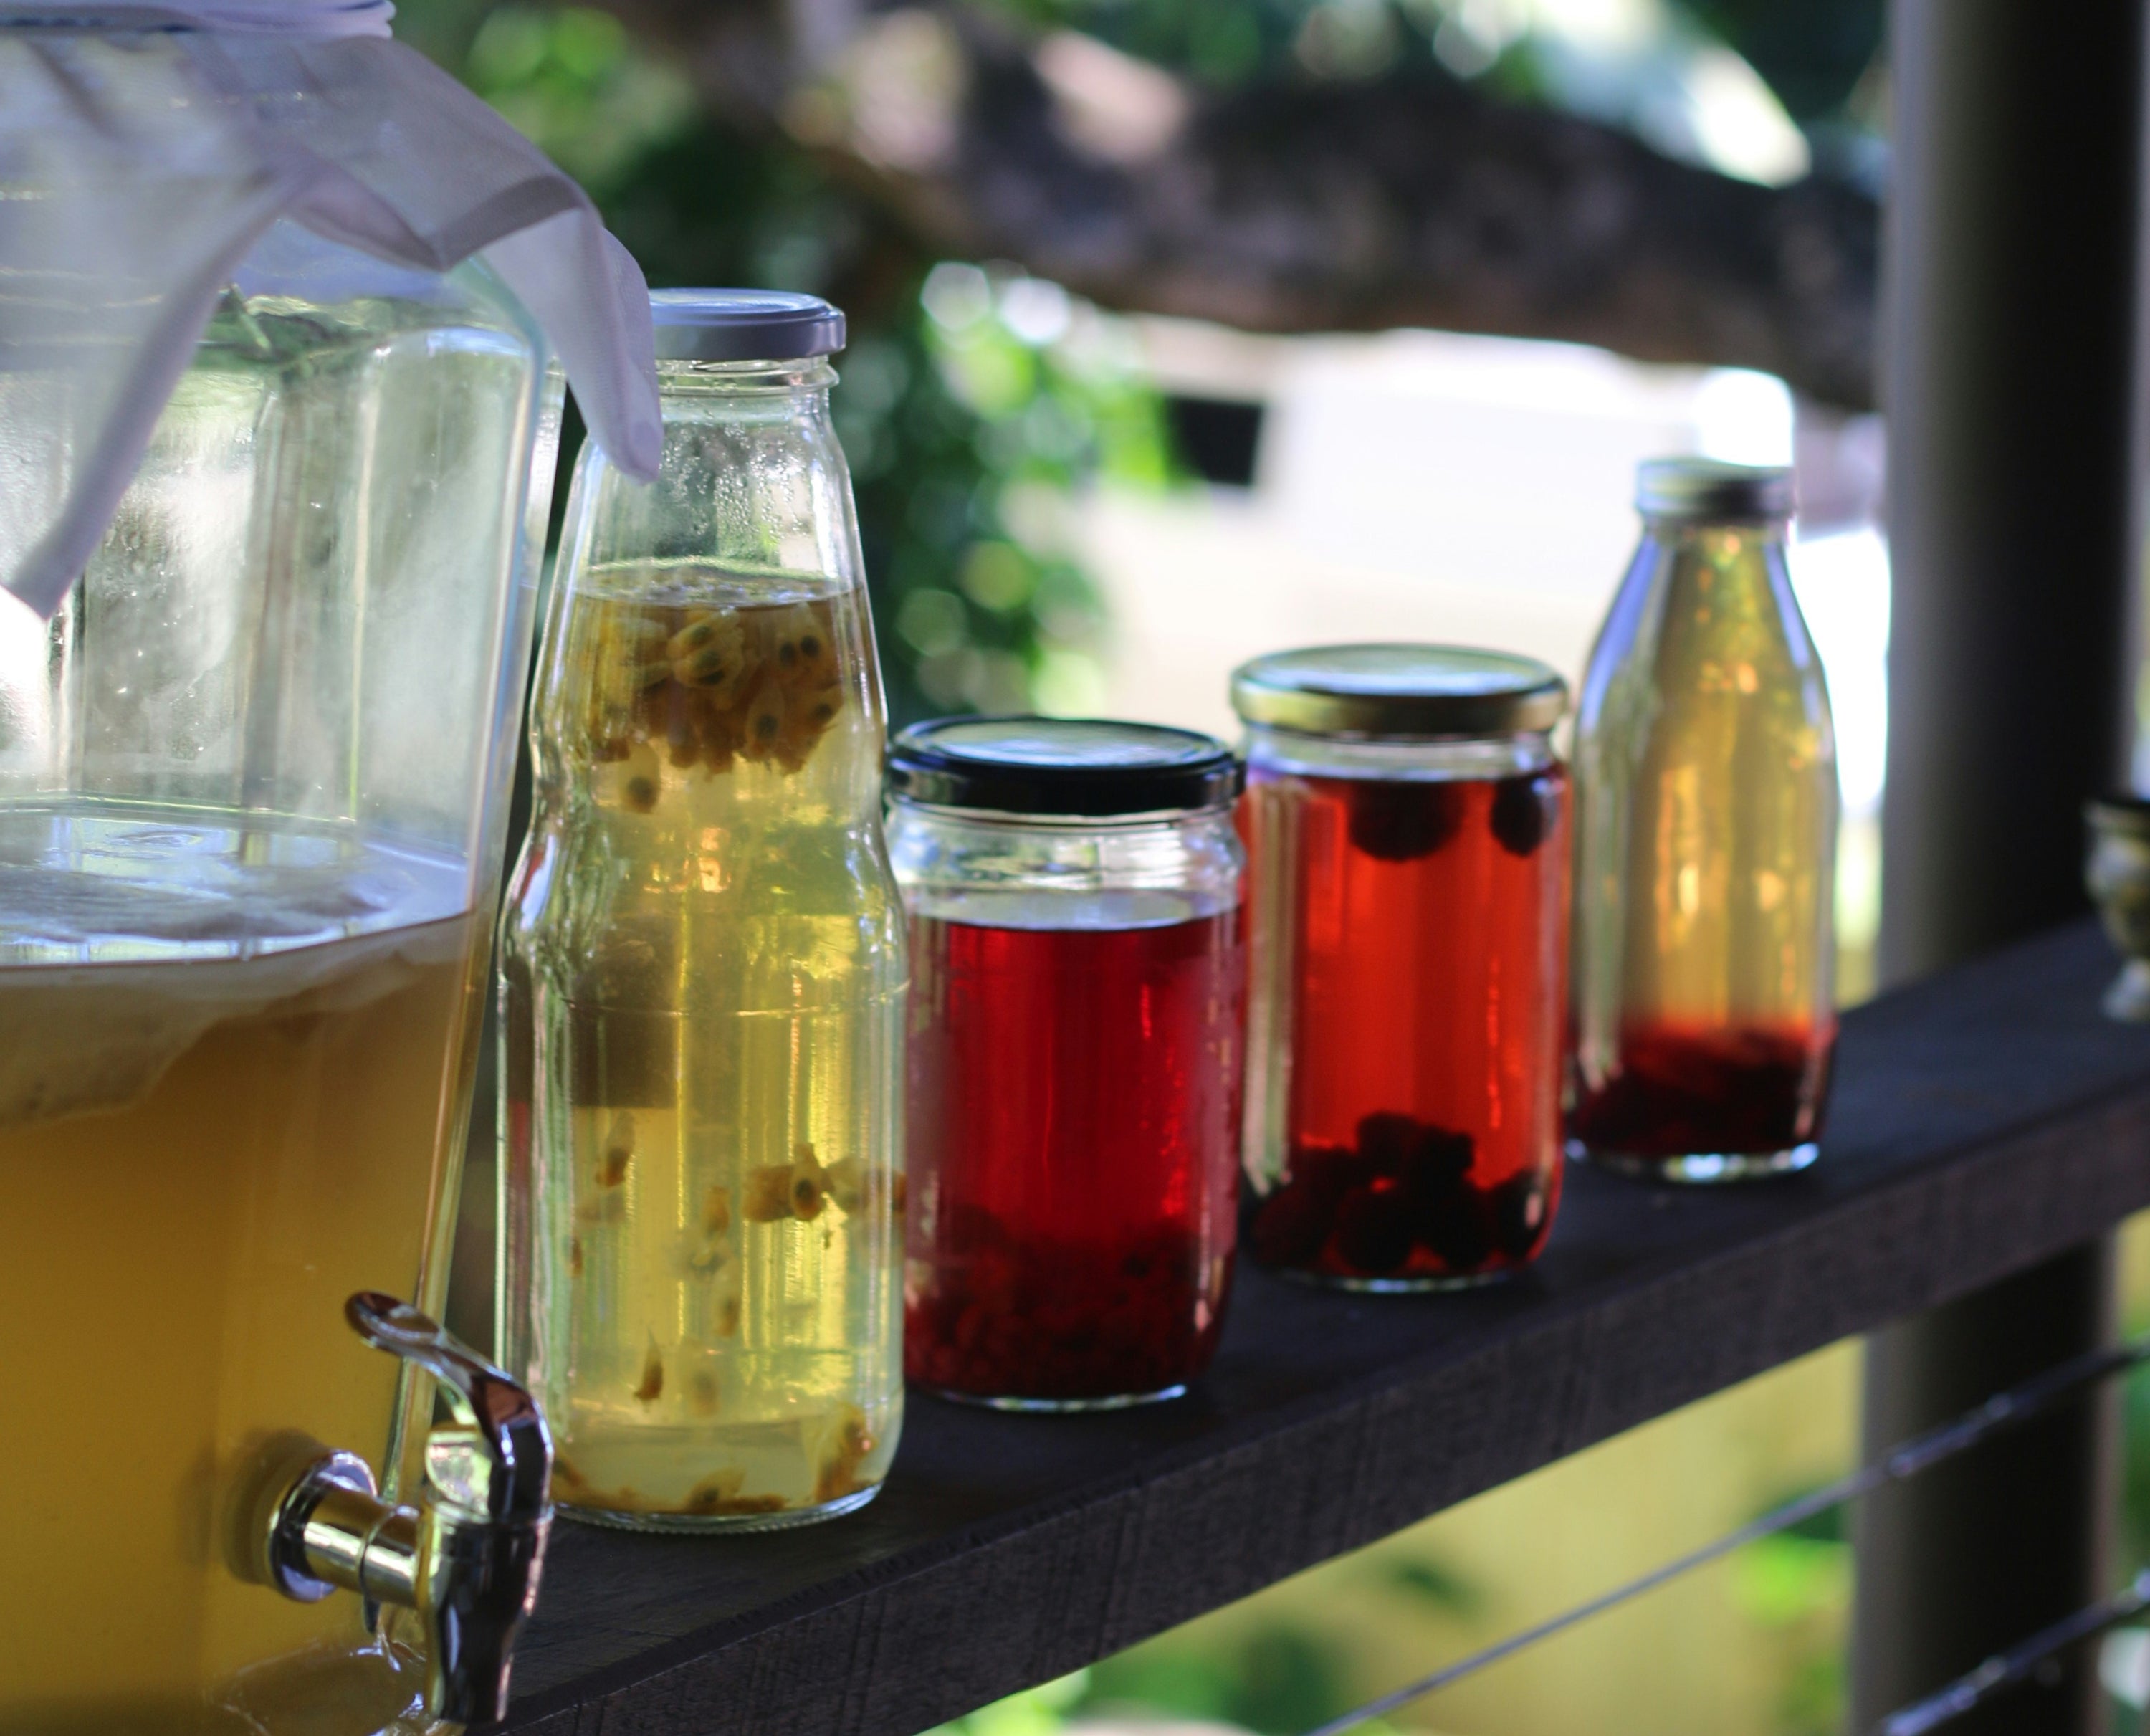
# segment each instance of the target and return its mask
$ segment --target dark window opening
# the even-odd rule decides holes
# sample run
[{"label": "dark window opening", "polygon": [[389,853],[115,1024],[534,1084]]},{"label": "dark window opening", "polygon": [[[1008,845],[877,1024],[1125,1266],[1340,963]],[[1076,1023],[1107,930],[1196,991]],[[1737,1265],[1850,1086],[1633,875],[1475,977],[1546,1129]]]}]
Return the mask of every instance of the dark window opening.
[{"label": "dark window opening", "polygon": [[1176,395],[1166,397],[1168,421],[1181,461],[1205,482],[1246,488],[1253,484],[1264,411],[1261,403]]}]

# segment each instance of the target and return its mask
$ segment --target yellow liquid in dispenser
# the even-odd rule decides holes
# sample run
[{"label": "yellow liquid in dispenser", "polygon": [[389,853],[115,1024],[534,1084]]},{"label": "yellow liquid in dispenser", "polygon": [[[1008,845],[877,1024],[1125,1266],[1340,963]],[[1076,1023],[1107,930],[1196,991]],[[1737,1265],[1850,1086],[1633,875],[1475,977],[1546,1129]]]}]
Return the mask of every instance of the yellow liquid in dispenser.
[{"label": "yellow liquid in dispenser", "polygon": [[367,1635],[355,1596],[303,1606],[235,1577],[227,1562],[230,1489],[262,1437],[295,1428],[385,1467],[398,1369],[345,1325],[345,1298],[365,1287],[436,1302],[441,1274],[423,1273],[457,1140],[472,1031],[473,938],[462,867],[353,846],[313,831],[211,825],[199,814],[78,807],[0,813],[0,1329],[6,1335],[0,1459],[10,1498],[0,1597],[0,1731],[9,1736],[179,1736],[181,1732],[362,1736],[417,1715],[423,1672],[392,1658]]},{"label": "yellow liquid in dispenser", "polygon": [[881,719],[857,590],[796,574],[642,564],[588,573],[539,682],[539,805],[504,928],[507,1229],[501,1319],[555,1427],[557,1498],[620,1522],[667,1528],[776,1526],[858,1505],[884,1478],[901,1419],[898,1259],[902,1200],[896,1094],[906,973],[898,903],[878,830]]}]

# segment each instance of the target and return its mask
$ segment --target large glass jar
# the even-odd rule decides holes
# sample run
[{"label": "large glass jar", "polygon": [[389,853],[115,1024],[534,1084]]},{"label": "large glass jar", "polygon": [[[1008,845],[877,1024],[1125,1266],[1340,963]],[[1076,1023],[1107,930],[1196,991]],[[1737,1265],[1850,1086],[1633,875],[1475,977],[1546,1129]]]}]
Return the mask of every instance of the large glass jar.
[{"label": "large glass jar", "polygon": [[1017,718],[951,720],[906,730],[890,756],[891,845],[911,915],[916,978],[909,1040],[911,1193],[906,1265],[906,1365],[911,1380],[946,1395],[1014,1410],[1095,1410],[1176,1397],[1208,1364],[1221,1330],[1234,1248],[1244,977],[1239,911],[1242,854],[1231,823],[1239,769],[1224,744],[1194,732],[1132,724]]},{"label": "large glass jar", "polygon": [[[237,272],[164,409],[109,530],[49,624],[0,592],[0,1322],[6,1322],[0,1476],[13,1492],[0,1593],[0,1728],[131,1733],[282,1731],[356,1736],[416,1711],[424,1679],[369,1633],[358,1596],[295,1602],[234,1571],[240,1491],[262,1442],[301,1436],[366,1458],[392,1486],[398,1365],[353,1335],[345,1302],[366,1289],[441,1305],[561,394],[541,333],[482,265],[440,277],[393,269],[279,225]],[[0,412],[19,457],[66,452],[37,356],[0,362]]]},{"label": "large glass jar", "polygon": [[1358,645],[1287,652],[1255,659],[1234,673],[1232,699],[1248,726],[1243,824],[1249,842],[1253,941],[1245,1165],[1249,1180],[1248,1244],[1257,1259],[1289,1273],[1360,1289],[1456,1288],[1499,1277],[1536,1257],[1551,1227],[1561,1188],[1560,1062],[1566,953],[1567,778],[1547,735],[1566,707],[1566,684],[1545,664],[1500,653],[1420,645]]},{"label": "large glass jar", "polygon": [[1668,1179],[1713,1183],[1801,1168],[1815,1156],[1834,1042],[1832,887],[1839,795],[1830,704],[1822,669],[1789,580],[1784,536],[1793,503],[1790,472],[1675,458],[1643,465],[1638,490],[1645,534],[1594,648],[1582,689],[1575,744],[1577,807],[1571,1153],[1610,1167]]},{"label": "large glass jar", "polygon": [[532,704],[535,812],[502,923],[502,1357],[538,1390],[557,1432],[556,1492],[571,1511],[644,1529],[765,1528],[845,1512],[871,1498],[886,1473],[901,1418],[896,1216],[901,1205],[900,1100],[905,939],[879,816],[883,710],[847,472],[827,411],[842,315],[812,297],[682,290],[654,297],[666,436],[660,479],[641,486],[587,449],[576,472]]}]

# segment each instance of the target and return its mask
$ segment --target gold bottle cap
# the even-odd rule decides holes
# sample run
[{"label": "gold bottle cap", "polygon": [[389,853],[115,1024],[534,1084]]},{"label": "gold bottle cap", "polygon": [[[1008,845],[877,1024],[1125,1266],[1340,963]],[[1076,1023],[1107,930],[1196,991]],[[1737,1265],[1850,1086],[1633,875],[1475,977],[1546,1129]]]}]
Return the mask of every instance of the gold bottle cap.
[{"label": "gold bottle cap", "polygon": [[1794,511],[1794,477],[1789,467],[1741,466],[1701,457],[1673,457],[1645,461],[1638,468],[1636,508],[1645,516],[1694,521],[1748,522],[1789,518]]},{"label": "gold bottle cap", "polygon": [[1549,729],[1564,714],[1569,694],[1559,674],[1536,659],[1496,651],[1438,645],[1378,643],[1314,648],[1270,654],[1239,666],[1232,677],[1230,697],[1239,716],[1251,724],[1310,734],[1382,737],[1476,737]]}]

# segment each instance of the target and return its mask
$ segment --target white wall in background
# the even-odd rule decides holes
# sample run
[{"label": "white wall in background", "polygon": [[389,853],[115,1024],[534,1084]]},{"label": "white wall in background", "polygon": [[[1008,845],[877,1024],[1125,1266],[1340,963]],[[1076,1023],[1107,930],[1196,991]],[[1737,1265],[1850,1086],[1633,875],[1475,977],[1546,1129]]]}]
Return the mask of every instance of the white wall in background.
[{"label": "white wall in background", "polygon": [[[1780,381],[1749,371],[1648,366],[1582,346],[1408,331],[1364,338],[1256,339],[1175,321],[1142,322],[1153,371],[1165,389],[1264,401],[1267,411],[1254,487],[1151,496],[1101,490],[1082,508],[1082,542],[1113,620],[1100,709],[1234,734],[1224,684],[1234,664],[1264,649],[1359,638],[1422,638],[1515,649],[1577,676],[1639,532],[1632,504],[1634,466],[1648,457],[1694,452],[1755,464],[1793,461],[1793,401]],[[1849,437],[1802,426],[1796,443],[1803,488],[1838,520],[1794,551],[1794,581],[1830,676],[1849,803],[1869,809],[1878,799],[1885,718],[1886,558],[1877,534],[1841,521],[1875,486],[1844,478],[1873,462],[1871,430],[1855,427]]]}]

